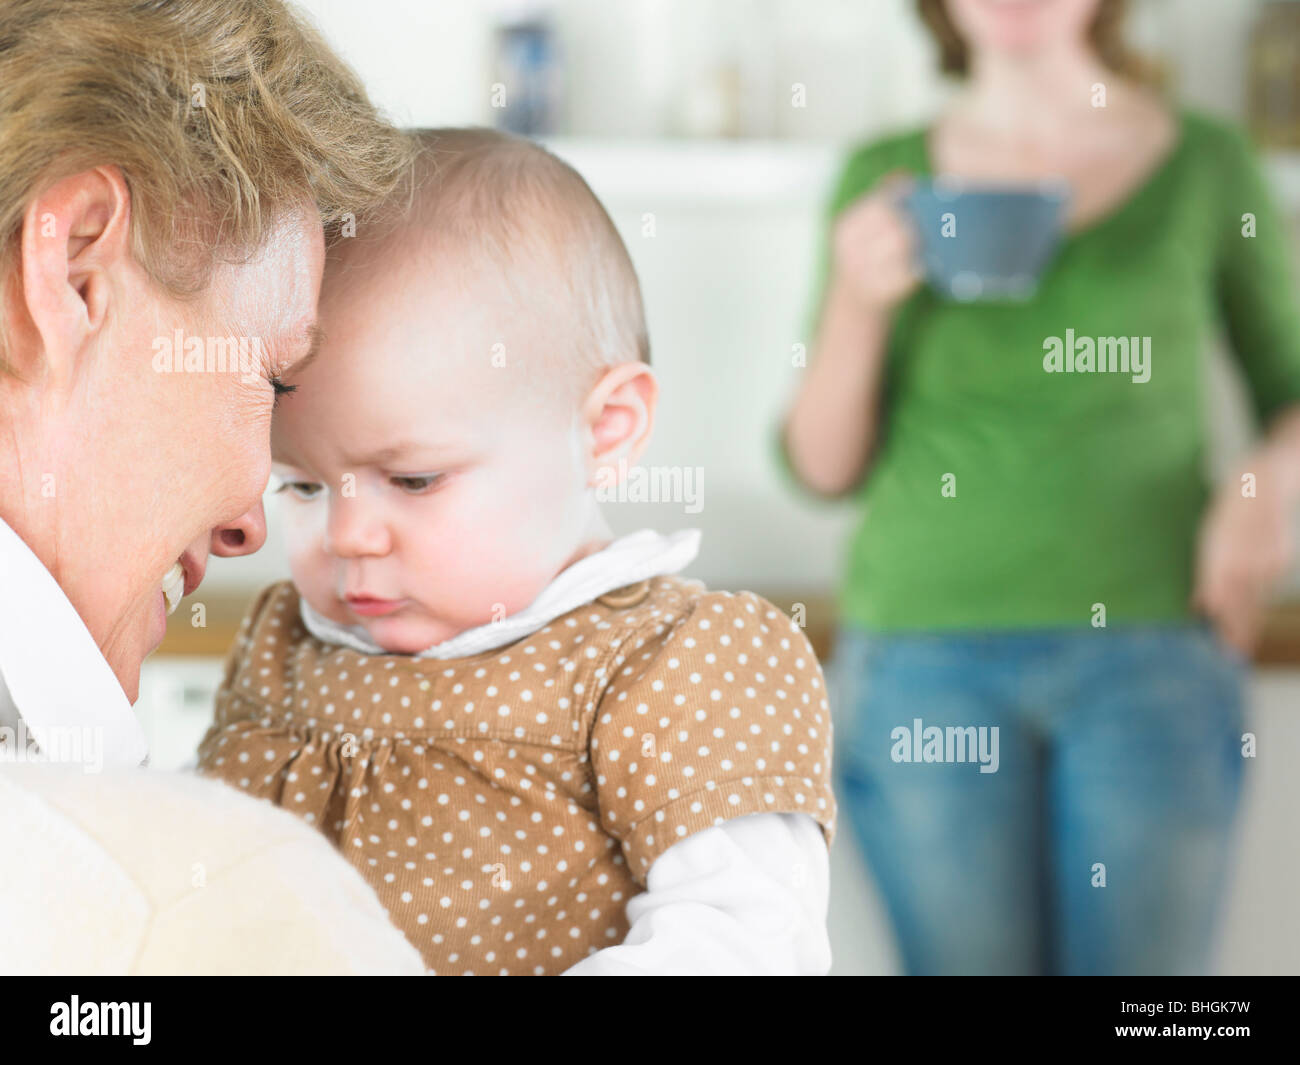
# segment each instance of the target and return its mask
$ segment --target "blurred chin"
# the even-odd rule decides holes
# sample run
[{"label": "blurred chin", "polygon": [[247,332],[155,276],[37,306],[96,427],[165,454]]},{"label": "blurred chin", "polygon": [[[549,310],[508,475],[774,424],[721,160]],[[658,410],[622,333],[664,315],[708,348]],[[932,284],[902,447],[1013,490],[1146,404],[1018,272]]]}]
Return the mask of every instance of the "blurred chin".
[{"label": "blurred chin", "polygon": [[975,25],[970,27],[971,35],[984,45],[998,50],[1017,51],[1033,49],[1046,43],[1051,35],[1046,17],[1049,4],[1037,3],[1024,3],[1001,4],[993,0],[979,0],[979,9],[974,18]]}]

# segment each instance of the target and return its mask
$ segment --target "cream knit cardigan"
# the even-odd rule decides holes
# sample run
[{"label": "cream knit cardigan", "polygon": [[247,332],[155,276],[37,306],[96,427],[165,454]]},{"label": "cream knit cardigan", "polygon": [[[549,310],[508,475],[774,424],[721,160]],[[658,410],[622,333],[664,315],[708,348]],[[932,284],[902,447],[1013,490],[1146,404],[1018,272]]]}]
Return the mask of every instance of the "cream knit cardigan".
[{"label": "cream knit cardigan", "polygon": [[76,767],[0,764],[0,974],[422,974],[420,955],[391,923],[373,891],[321,835],[293,815],[210,779],[142,769],[86,774]]}]

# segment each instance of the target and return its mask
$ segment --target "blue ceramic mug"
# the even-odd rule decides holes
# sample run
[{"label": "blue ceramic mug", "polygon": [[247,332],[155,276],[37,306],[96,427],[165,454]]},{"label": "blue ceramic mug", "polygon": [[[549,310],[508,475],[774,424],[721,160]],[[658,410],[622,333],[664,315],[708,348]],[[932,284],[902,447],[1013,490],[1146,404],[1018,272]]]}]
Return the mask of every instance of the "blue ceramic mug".
[{"label": "blue ceramic mug", "polygon": [[923,272],[932,287],[943,297],[963,302],[986,300],[1025,300],[1031,298],[1062,237],[1069,189],[1062,180],[1023,186],[990,185],[938,178],[915,180],[900,201],[916,228]]}]

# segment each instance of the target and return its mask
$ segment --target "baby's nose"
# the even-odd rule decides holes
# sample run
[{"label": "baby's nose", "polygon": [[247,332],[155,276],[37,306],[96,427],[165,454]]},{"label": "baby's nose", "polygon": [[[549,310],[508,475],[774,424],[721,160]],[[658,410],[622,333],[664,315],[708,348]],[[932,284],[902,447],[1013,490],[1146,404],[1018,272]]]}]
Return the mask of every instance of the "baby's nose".
[{"label": "baby's nose", "polygon": [[325,548],[329,553],[342,558],[383,555],[388,553],[391,540],[386,522],[373,513],[362,501],[354,497],[339,497],[331,501],[329,518],[327,526]]}]

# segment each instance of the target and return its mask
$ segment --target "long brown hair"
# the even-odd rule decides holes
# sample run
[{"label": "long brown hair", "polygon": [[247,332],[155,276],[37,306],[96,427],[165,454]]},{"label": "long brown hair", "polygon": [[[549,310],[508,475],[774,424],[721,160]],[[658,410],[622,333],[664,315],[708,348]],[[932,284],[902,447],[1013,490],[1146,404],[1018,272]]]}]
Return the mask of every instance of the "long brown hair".
[{"label": "long brown hair", "polygon": [[[1101,0],[1087,35],[1090,44],[1101,62],[1116,73],[1153,86],[1163,85],[1166,73],[1159,64],[1129,49],[1123,37],[1123,24],[1128,12],[1128,0]],[[939,47],[941,71],[960,78],[969,74],[969,49],[947,11],[947,0],[917,0],[918,14]]]}]

